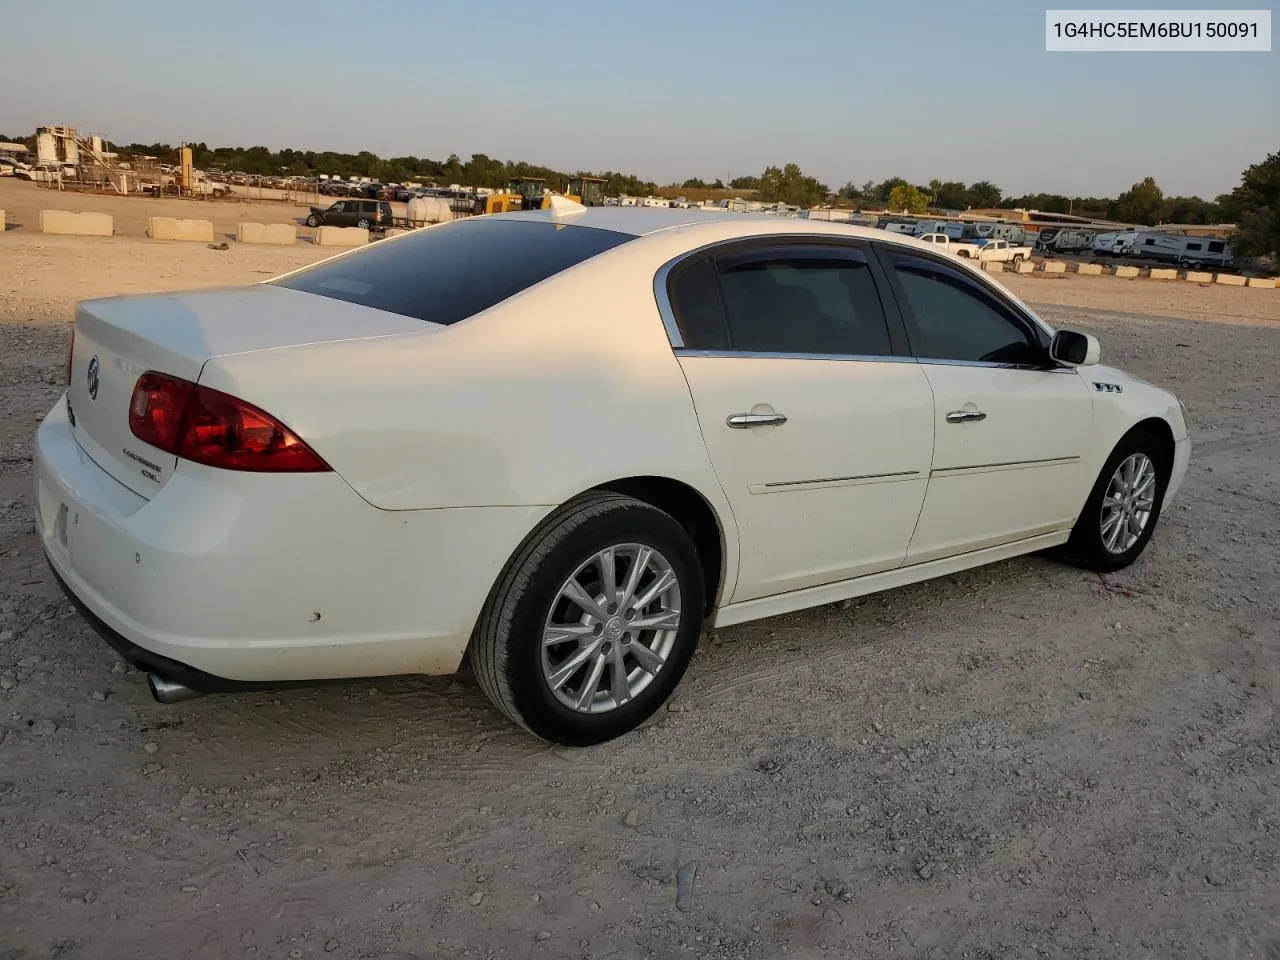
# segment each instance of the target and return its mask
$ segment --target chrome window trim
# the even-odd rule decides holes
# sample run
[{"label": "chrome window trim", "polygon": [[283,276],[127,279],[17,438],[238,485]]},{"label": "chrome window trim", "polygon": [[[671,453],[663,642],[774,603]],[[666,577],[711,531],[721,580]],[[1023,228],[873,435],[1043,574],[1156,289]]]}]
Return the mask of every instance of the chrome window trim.
[{"label": "chrome window trim", "polygon": [[895,356],[772,352],[755,351],[703,350],[678,347],[673,350],[677,357],[728,359],[776,359],[878,363],[907,363],[925,365],[972,367],[995,369],[1018,370],[1056,374],[1074,372],[1073,368],[1067,367],[1046,368],[1028,365],[981,361],[973,361]]},{"label": "chrome window trim", "polygon": [[780,359],[803,360],[904,363],[918,363],[915,357],[869,355],[773,352],[761,351],[702,350],[679,347],[674,350],[676,356],[683,357],[734,359]]}]

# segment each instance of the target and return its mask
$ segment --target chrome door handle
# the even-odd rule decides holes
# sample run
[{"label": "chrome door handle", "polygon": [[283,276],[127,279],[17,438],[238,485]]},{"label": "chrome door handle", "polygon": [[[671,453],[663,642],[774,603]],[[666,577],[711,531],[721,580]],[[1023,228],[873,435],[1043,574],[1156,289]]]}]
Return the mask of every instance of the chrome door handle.
[{"label": "chrome door handle", "polygon": [[945,415],[945,419],[949,423],[979,422],[985,420],[987,415],[979,411],[955,410],[950,412]]},{"label": "chrome door handle", "polygon": [[768,414],[738,413],[725,418],[727,425],[732,428],[743,429],[761,426],[772,426],[785,424],[787,420],[786,416],[778,413]]}]

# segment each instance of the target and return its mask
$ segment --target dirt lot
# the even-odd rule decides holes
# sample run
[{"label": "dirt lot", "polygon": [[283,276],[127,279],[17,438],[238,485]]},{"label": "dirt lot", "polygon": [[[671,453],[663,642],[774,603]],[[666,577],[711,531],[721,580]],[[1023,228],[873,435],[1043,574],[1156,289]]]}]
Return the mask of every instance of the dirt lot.
[{"label": "dirt lot", "polygon": [[[0,958],[584,957],[1231,958],[1280,957],[1280,651],[1275,580],[1280,554],[1280,292],[1089,278],[1003,277],[1052,322],[1098,333],[1106,359],[1178,391],[1189,408],[1196,450],[1186,487],[1139,564],[1107,580],[1041,558],[1022,559],[871,598],[722,631],[705,641],[672,709],[635,736],[590,750],[551,749],[508,727],[467,679],[408,680],[158,705],[70,609],[48,576],[31,524],[30,445],[36,422],[60,394],[67,322],[76,298],[114,292],[252,281],[318,255],[311,248],[211,251],[201,245],[49,238],[10,231],[0,250]],[[687,911],[677,909],[677,869],[697,864]]]}]

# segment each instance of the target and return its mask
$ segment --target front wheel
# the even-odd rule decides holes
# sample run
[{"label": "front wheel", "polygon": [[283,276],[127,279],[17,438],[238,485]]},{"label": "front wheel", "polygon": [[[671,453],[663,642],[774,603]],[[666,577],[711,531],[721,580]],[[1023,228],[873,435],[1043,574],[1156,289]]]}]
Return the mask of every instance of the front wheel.
[{"label": "front wheel", "polygon": [[470,648],[470,658],[481,690],[507,717],[545,740],[577,746],[604,742],[636,728],[666,701],[688,667],[702,628],[705,590],[701,564],[689,535],[671,515],[632,498],[601,491],[573,501],[547,519],[508,564],[482,611]]},{"label": "front wheel", "polygon": [[1086,568],[1101,572],[1118,570],[1134,562],[1150,540],[1158,520],[1171,469],[1167,454],[1154,436],[1144,430],[1134,430],[1124,437],[1107,460],[1073,529],[1067,548],[1071,558]]},{"label": "front wheel", "polygon": [[320,223],[319,218],[313,214],[306,217],[306,225],[313,228],[318,227]]}]

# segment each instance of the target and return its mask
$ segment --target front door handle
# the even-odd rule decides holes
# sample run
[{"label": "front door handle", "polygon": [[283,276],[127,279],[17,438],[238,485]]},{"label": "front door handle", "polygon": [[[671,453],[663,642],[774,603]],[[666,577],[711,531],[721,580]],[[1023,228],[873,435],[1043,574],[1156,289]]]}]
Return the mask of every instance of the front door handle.
[{"label": "front door handle", "polygon": [[981,411],[971,410],[957,410],[946,413],[945,418],[948,423],[980,422],[986,419],[987,415]]},{"label": "front door handle", "polygon": [[777,413],[764,414],[746,413],[740,413],[728,416],[726,422],[729,427],[739,429],[744,429],[762,426],[773,426],[785,424],[787,420],[787,416]]}]

